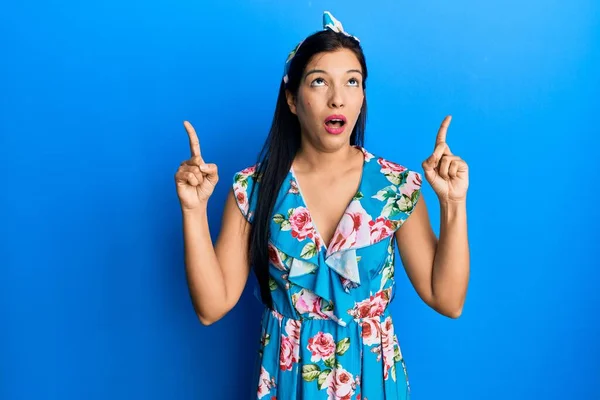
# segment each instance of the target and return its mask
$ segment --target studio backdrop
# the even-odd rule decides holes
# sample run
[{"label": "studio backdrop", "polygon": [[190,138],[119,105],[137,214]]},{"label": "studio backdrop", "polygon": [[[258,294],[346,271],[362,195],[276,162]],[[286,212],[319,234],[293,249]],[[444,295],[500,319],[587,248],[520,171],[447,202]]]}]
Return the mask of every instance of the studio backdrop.
[{"label": "studio backdrop", "polygon": [[[323,10],[330,10],[363,45],[369,69],[366,149],[422,173],[421,163],[433,152],[437,130],[445,115],[453,115],[446,142],[470,165],[468,219],[471,250],[471,282],[462,316],[455,321],[437,314],[419,299],[399,263],[396,274],[398,290],[391,310],[408,369],[413,399],[499,400],[504,399],[600,399],[600,267],[597,256],[599,213],[598,122],[600,83],[600,4],[596,1],[343,1],[225,1],[221,2],[109,0],[98,2],[8,2],[0,15],[0,206],[0,399],[240,399],[247,392],[258,347],[261,304],[252,294],[257,280],[252,276],[237,306],[219,322],[205,328],[196,317],[187,290],[183,260],[181,216],[173,178],[179,164],[190,156],[183,120],[191,120],[198,132],[204,158],[219,165],[220,181],[209,203],[210,228],[215,241],[234,172],[253,164],[268,131],[287,53],[304,37],[320,28]],[[439,233],[439,205],[430,185],[423,190],[434,228]]]}]

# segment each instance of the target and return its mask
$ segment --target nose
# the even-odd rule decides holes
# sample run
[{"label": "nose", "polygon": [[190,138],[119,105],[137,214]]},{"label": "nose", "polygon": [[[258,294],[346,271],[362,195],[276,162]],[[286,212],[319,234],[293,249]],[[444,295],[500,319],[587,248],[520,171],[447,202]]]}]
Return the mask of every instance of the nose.
[{"label": "nose", "polygon": [[341,108],[344,106],[344,102],[342,94],[342,90],[334,86],[332,86],[330,90],[331,90],[330,98],[329,103],[331,108]]}]

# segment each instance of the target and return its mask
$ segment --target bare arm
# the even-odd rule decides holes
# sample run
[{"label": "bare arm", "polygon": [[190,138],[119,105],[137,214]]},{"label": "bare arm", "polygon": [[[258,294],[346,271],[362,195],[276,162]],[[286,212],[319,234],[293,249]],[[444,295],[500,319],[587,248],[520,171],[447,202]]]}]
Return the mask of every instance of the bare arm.
[{"label": "bare arm", "polygon": [[438,241],[431,227],[423,194],[418,202],[411,216],[396,233],[396,237],[400,255],[408,276],[415,289],[424,302],[441,314],[453,318],[457,318],[461,315],[466,296],[469,277],[469,252],[467,235],[466,208],[465,204],[441,204],[440,236]]},{"label": "bare arm", "polygon": [[250,270],[248,258],[247,243],[249,231],[249,224],[237,207],[231,190],[228,196],[223,214],[221,230],[214,248],[210,235],[207,217],[206,208],[189,211],[182,210],[185,254],[186,273],[190,295],[196,312],[200,320],[204,325],[208,325],[219,320],[236,305],[245,287]]},{"label": "bare arm", "polygon": [[194,129],[189,123],[185,122],[190,144],[191,158],[181,164],[175,176],[175,180],[182,211],[186,274],[190,294],[194,308],[201,322],[206,325],[212,324],[221,318],[235,306],[241,296],[249,274],[247,243],[249,228],[249,224],[238,208],[231,190],[228,196],[222,218],[222,227],[215,247],[213,245],[207,220],[207,203],[218,181],[218,173],[216,164],[206,164],[201,156],[198,138]]},{"label": "bare arm", "polygon": [[470,260],[467,227],[466,197],[468,186],[468,166],[461,158],[452,154],[446,142],[447,130],[452,117],[447,116],[438,131],[434,152],[423,164],[425,176],[439,199],[440,209],[440,236],[438,241],[432,230],[428,216],[427,209],[422,193],[411,216],[396,233],[399,251],[409,277],[420,297],[429,305],[442,314],[454,318],[461,315],[466,296],[470,270]]}]

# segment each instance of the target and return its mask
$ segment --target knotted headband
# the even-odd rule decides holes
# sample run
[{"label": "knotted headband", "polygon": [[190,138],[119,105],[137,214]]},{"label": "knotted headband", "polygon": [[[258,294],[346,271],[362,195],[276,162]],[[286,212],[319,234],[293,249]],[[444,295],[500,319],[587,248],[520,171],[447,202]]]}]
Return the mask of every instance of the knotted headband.
[{"label": "knotted headband", "polygon": [[[330,30],[337,33],[341,33],[345,35],[354,39],[359,42],[358,38],[345,32],[342,25],[329,11],[325,11],[323,15],[323,30]],[[283,80],[286,85],[288,82],[288,76],[289,68],[294,57],[296,53],[304,41],[303,39],[289,54],[285,63]]]}]

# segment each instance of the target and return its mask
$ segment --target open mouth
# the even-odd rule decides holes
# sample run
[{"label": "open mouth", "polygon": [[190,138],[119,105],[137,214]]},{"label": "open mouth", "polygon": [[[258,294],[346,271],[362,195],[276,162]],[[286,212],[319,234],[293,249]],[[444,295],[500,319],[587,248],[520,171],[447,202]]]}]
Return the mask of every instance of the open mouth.
[{"label": "open mouth", "polygon": [[328,132],[332,134],[338,134],[342,132],[347,122],[346,117],[342,115],[332,115],[327,117],[325,121],[325,127]]},{"label": "open mouth", "polygon": [[345,125],[346,122],[344,120],[340,119],[331,119],[327,121],[326,124],[327,125],[334,128],[340,128]]}]

